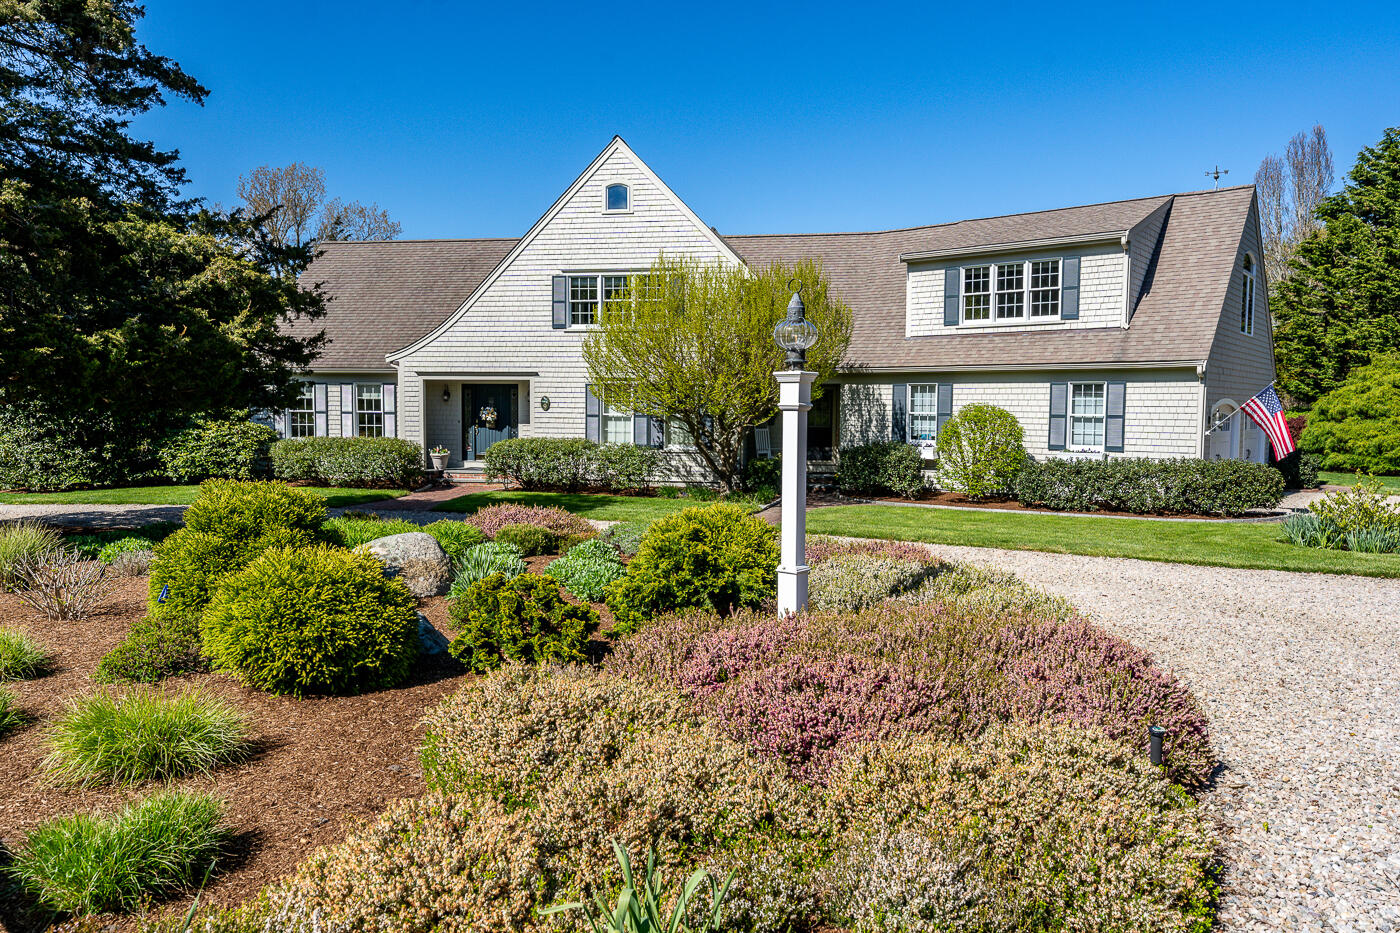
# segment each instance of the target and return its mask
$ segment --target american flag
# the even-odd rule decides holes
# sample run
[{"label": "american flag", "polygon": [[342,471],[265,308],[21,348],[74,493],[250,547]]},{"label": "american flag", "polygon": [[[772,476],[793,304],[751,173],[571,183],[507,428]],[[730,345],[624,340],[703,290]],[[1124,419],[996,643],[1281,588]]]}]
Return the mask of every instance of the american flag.
[{"label": "american flag", "polygon": [[1276,459],[1281,459],[1294,451],[1295,447],[1283,413],[1283,406],[1273,386],[1269,386],[1245,403],[1242,408],[1260,427],[1270,439]]}]

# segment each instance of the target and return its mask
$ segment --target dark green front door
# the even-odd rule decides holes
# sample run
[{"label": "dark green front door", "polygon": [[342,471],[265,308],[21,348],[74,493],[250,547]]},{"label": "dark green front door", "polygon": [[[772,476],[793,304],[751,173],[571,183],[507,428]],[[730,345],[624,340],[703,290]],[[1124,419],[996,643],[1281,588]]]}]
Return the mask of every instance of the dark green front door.
[{"label": "dark green front door", "polygon": [[517,387],[509,384],[466,384],[462,386],[463,414],[462,421],[464,428],[463,448],[466,461],[478,460],[486,449],[499,440],[517,436]]}]

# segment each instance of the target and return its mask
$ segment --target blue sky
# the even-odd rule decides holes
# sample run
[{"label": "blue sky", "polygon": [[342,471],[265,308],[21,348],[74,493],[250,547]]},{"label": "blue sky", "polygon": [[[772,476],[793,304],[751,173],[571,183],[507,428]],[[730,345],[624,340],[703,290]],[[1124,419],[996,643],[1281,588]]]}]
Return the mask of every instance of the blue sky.
[{"label": "blue sky", "polygon": [[1341,3],[1320,14],[1315,4],[1173,4],[1160,12],[1132,13],[1120,5],[1024,4],[888,5],[834,4],[704,6],[698,14],[687,4],[474,4],[404,0],[397,3],[149,0],[138,35],[154,51],[174,58],[213,92],[204,107],[178,103],[136,121],[136,131],[182,152],[194,195],[231,204],[237,175],[257,165],[301,161],[324,167],[330,194],[380,204],[402,223],[405,238],[521,235],[616,132],[706,221],[725,234],[880,229],[1210,187],[1202,172],[1217,164],[1231,171],[1221,184],[1250,182],[1261,158],[1316,121],[1327,127],[1341,176],[1357,153],[1400,117],[1400,4]]}]

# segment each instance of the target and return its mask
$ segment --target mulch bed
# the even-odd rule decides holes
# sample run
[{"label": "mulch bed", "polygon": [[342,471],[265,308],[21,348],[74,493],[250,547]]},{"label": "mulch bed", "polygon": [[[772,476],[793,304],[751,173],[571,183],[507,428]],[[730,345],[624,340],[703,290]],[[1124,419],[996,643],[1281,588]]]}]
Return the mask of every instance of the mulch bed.
[{"label": "mulch bed", "polygon": [[[291,871],[313,848],[342,840],[350,826],[380,813],[392,800],[420,795],[426,791],[416,752],[424,734],[419,723],[425,711],[460,686],[468,676],[454,658],[423,658],[412,680],[398,688],[354,697],[294,700],[245,689],[224,674],[202,674],[166,681],[166,690],[195,685],[247,712],[257,749],[249,761],[221,768],[210,776],[181,779],[176,786],[213,793],[226,801],[226,817],[236,834],[233,849],[203,894],[203,904],[233,905]],[[8,594],[0,593],[0,620],[31,634],[57,655],[54,672],[40,679],[5,684],[35,721],[0,741],[0,842],[8,852],[20,847],[28,830],[48,818],[84,810],[108,811],[156,789],[157,785],[73,789],[46,784],[41,767],[45,726],[69,699],[97,688],[90,677],[100,659],[144,612],[147,580],[142,577],[123,580],[100,612],[82,623],[50,623]],[[0,897],[0,928],[18,932],[36,928],[24,905]],[[445,598],[425,599],[420,608],[440,631],[448,632]],[[189,898],[163,906],[165,910],[184,911]],[[130,930],[136,923],[121,917],[116,926]]]}]

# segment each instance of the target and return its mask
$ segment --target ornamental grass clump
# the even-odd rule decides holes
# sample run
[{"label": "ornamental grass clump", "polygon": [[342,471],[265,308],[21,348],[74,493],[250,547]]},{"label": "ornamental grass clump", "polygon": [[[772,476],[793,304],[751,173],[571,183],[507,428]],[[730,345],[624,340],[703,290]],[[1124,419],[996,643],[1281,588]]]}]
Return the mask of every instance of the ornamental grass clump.
[{"label": "ornamental grass clump", "polygon": [[102,692],[70,701],[45,738],[49,753],[43,764],[51,777],[61,783],[88,785],[103,783],[137,783],[149,780],[166,780],[190,774],[209,773],[220,766],[240,759],[248,752],[247,718],[223,700],[193,689],[171,695],[149,688],[137,688],[123,695]]},{"label": "ornamental grass clump", "polygon": [[24,725],[28,718],[21,708],[17,699],[13,692],[8,689],[0,688],[0,738]]},{"label": "ornamental grass clump", "polygon": [[553,532],[561,537],[579,536],[586,537],[596,535],[596,530],[586,519],[560,508],[547,506],[536,506],[514,503],[502,503],[487,506],[468,516],[465,521],[481,530],[487,538],[494,539],[498,531],[505,526],[517,524],[535,525]]},{"label": "ornamental grass clump", "polygon": [[222,803],[207,795],[181,791],[164,791],[130,804],[111,816],[82,813],[50,820],[29,833],[25,846],[17,852],[9,869],[22,886],[42,904],[60,913],[79,914],[136,910],[154,899],[193,889],[225,848],[230,835],[222,817]]},{"label": "ornamental grass clump", "polygon": [[31,637],[25,633],[13,628],[0,628],[0,682],[14,680],[30,679],[41,676],[48,671],[52,658],[52,654]]},{"label": "ornamental grass clump", "polygon": [[919,738],[874,745],[845,760],[832,775],[825,794],[825,815],[836,837],[838,854],[825,868],[823,888],[833,921],[854,931],[1061,930],[1208,931],[1218,890],[1214,878],[1216,848],[1208,823],[1189,796],[1161,776],[1135,746],[1106,739],[1073,727],[1019,724],[996,727],[966,745]]},{"label": "ornamental grass clump", "polygon": [[15,589],[17,584],[16,575],[20,565],[51,551],[61,548],[65,544],[62,536],[52,528],[37,522],[19,521],[0,523],[0,591]]},{"label": "ornamental grass clump", "polygon": [[472,585],[496,573],[511,577],[524,573],[528,569],[519,550],[513,545],[501,542],[488,541],[467,548],[456,563],[453,580],[448,594],[449,598],[455,600],[463,598]]}]

